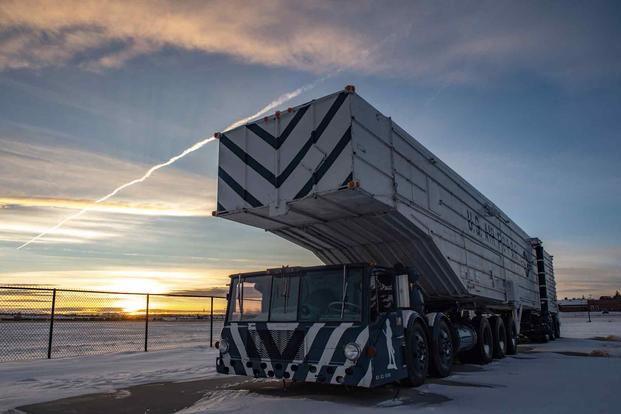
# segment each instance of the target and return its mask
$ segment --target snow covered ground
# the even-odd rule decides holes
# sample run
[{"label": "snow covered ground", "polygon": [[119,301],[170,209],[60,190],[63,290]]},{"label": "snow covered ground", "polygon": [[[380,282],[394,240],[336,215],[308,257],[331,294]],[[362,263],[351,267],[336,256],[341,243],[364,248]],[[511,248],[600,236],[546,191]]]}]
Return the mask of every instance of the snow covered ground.
[{"label": "snow covered ground", "polygon": [[592,338],[600,336],[616,335],[621,337],[621,312],[612,312],[608,314],[604,314],[600,312],[591,312],[590,316],[591,322],[588,322],[589,318],[587,312],[578,312],[574,313],[561,313],[561,322],[562,336],[573,338]]},{"label": "snow covered ground", "polygon": [[[54,324],[52,348],[52,358],[69,357],[120,352],[142,351],[144,347],[145,321],[83,321],[57,320]],[[2,321],[0,325],[0,358],[5,361],[43,359],[47,357],[49,333],[49,321],[22,321],[18,322]],[[197,321],[149,321],[148,346],[150,350],[158,350],[199,346],[209,343],[211,325],[208,319]],[[213,341],[218,340],[222,327],[222,320],[213,320]]]},{"label": "snow covered ground", "polygon": [[[441,380],[433,380],[416,390],[402,389],[398,397],[386,396],[386,390],[355,390],[344,392],[343,387],[316,387],[311,390],[302,383],[283,394],[279,384],[228,376],[226,386],[206,387],[204,397],[179,413],[194,414],[226,412],[273,413],[286,400],[287,412],[309,413],[322,412],[367,412],[416,410],[423,413],[528,412],[544,412],[548,414],[559,412],[617,412],[621,402],[621,342],[614,339],[621,338],[621,314],[592,314],[590,324],[585,314],[563,314],[562,319],[562,339],[546,344],[524,346],[521,353],[482,367],[468,366],[457,367],[455,374]],[[112,392],[132,385],[168,381],[187,381],[217,376],[213,367],[217,351],[203,346],[148,352],[134,352],[73,358],[4,363],[0,364],[0,413],[18,406],[96,392]],[[611,336],[607,341],[587,339]],[[609,356],[595,358],[592,354]]]},{"label": "snow covered ground", "polygon": [[207,346],[175,349],[151,352],[130,352],[73,358],[0,363],[0,413],[17,406],[95,392],[109,392],[132,385],[156,382],[189,380],[215,375],[215,359],[218,351]]}]

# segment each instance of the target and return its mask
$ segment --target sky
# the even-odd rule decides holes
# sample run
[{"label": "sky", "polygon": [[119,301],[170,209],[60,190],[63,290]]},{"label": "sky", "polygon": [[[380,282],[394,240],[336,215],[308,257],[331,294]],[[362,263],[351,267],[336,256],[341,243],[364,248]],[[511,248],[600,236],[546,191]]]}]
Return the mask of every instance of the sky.
[{"label": "sky", "polygon": [[538,236],[554,257],[560,298],[610,294],[621,287],[621,62],[621,8],[615,2],[397,1],[181,1],[1,1],[0,6],[0,283],[128,291],[222,293],[229,274],[284,265],[312,265],[320,262],[309,252],[268,233],[214,217],[217,167],[217,144],[209,144],[19,251],[18,246],[117,187],[233,122],[254,113],[279,96],[313,82],[317,85],[283,105],[283,109],[355,84],[358,93],[391,118],[486,195],[532,236]]}]

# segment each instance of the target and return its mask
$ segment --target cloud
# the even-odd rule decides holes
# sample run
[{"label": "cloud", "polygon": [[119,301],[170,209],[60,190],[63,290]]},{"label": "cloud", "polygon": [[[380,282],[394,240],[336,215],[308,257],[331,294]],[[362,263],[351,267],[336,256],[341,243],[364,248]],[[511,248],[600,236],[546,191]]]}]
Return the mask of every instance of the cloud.
[{"label": "cloud", "polygon": [[[119,159],[95,152],[56,145],[34,144],[0,137],[0,186],[3,197],[33,198],[83,198],[92,199],[117,187],[118,183],[127,181],[143,174],[149,166]],[[188,210],[205,209],[215,205],[216,183],[214,179],[184,171],[172,167],[157,172],[143,185],[131,188],[119,195],[117,199],[140,202],[155,205],[188,207]]]},{"label": "cloud", "polygon": [[275,0],[254,4],[238,0],[215,1],[57,1],[53,3],[23,0],[3,1],[1,6],[0,69],[34,68],[71,64],[94,70],[117,68],[134,58],[168,48],[175,48],[191,52],[226,55],[247,63],[287,67],[327,74],[337,68],[346,68],[367,73],[380,73],[457,83],[486,80],[497,72],[508,70],[534,70],[541,74],[566,81],[588,77],[616,76],[621,68],[620,52],[610,40],[615,34],[615,22],[605,2],[588,8],[563,4],[484,2],[480,3],[460,2],[451,4],[428,2],[400,2],[345,1],[303,2]]},{"label": "cloud", "polygon": [[617,290],[621,290],[621,246],[608,245],[590,246],[588,241],[571,244],[565,241],[552,240],[548,244],[554,253],[554,263],[558,294],[558,298],[589,296],[598,297],[604,295],[612,295]]},{"label": "cloud", "polygon": [[189,295],[210,296],[225,297],[229,292],[228,287],[223,286],[221,287],[203,288],[179,290],[175,290],[170,293],[176,294],[183,295]]},{"label": "cloud", "polygon": [[8,209],[26,207],[62,208],[76,210],[81,210],[88,207],[89,211],[98,212],[153,216],[167,216],[180,217],[203,216],[211,216],[211,210],[204,205],[200,208],[190,209],[177,209],[164,203],[157,204],[141,203],[135,203],[124,201],[107,201],[93,206],[93,200],[65,198],[35,197],[4,197],[0,196],[0,208],[4,208]]},{"label": "cloud", "polygon": [[[353,33],[336,25],[303,19],[306,5],[300,4],[293,8],[279,1],[274,1],[252,6],[245,2],[230,1],[200,2],[192,1],[182,3],[169,1],[137,2],[61,1],[53,4],[27,1],[4,2],[2,10],[8,31],[2,45],[3,52],[0,64],[6,68],[24,68],[63,64],[73,59],[79,59],[80,54],[90,52],[96,56],[78,62],[92,68],[118,67],[128,59],[166,47],[176,47],[187,50],[226,54],[252,63],[314,68],[334,66],[338,58],[345,62],[356,57],[365,47],[364,39],[356,39]],[[343,47],[338,49],[327,46],[328,42],[341,37]]]},{"label": "cloud", "polygon": [[[48,228],[62,218],[91,204],[93,200],[124,182],[143,174],[147,166],[114,158],[94,152],[50,145],[31,144],[0,137],[0,241],[22,242]],[[83,243],[123,236],[151,217],[204,217],[210,215],[215,206],[216,183],[214,179],[171,168],[155,173],[148,182],[120,193],[114,199],[98,205],[91,211],[66,227],[58,229],[42,240],[46,243]]]},{"label": "cloud", "polygon": [[[225,289],[225,285],[229,279],[227,275],[241,271],[233,266],[229,267],[217,267],[205,265],[190,266],[159,266],[155,267],[132,265],[134,266],[101,266],[91,265],[80,270],[69,269],[57,270],[1,272],[3,285],[10,286],[23,286],[24,281],[37,281],[36,286],[54,287],[120,292],[151,293],[206,294],[220,294]],[[179,286],[183,286],[184,290],[180,290]]]}]

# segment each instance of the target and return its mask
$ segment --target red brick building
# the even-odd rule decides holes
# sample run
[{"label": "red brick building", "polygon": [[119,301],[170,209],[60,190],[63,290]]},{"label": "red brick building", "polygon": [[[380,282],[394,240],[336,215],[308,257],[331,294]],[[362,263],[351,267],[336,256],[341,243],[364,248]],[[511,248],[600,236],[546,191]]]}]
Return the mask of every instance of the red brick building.
[{"label": "red brick building", "polygon": [[621,312],[621,295],[618,290],[614,296],[602,296],[598,299],[566,299],[558,301],[559,307],[559,311],[564,312],[579,312],[591,310],[592,311],[614,311]]},{"label": "red brick building", "polygon": [[589,300],[589,304],[591,305],[591,310],[598,311],[621,311],[621,295],[618,290],[614,296],[603,296],[596,300]]}]

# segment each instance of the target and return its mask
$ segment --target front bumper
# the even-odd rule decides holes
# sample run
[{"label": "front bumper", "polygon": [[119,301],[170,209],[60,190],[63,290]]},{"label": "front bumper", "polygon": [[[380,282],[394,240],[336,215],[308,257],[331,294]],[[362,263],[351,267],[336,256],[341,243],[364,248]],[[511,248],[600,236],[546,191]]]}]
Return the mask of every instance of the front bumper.
[{"label": "front bumper", "polygon": [[290,379],[297,382],[314,382],[328,384],[337,384],[366,387],[371,387],[372,369],[371,360],[361,361],[354,363],[347,363],[343,365],[321,365],[310,363],[297,362],[285,363],[274,361],[252,359],[244,360],[231,358],[226,355],[216,358],[216,368],[218,373],[234,375],[240,375],[258,378]]}]

